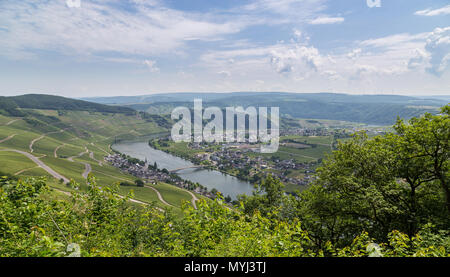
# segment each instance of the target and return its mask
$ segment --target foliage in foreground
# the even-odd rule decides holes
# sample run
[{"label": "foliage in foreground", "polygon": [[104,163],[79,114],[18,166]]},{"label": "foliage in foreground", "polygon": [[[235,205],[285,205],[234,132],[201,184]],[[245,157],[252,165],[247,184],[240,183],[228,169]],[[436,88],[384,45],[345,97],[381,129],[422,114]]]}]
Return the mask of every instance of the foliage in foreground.
[{"label": "foliage in foreground", "polygon": [[56,200],[48,195],[50,190],[43,179],[13,180],[2,178],[0,182],[0,256],[167,256],[248,256],[322,256],[326,253],[331,256],[364,256],[373,255],[394,256],[448,256],[448,247],[438,244],[442,241],[426,233],[425,236],[418,234],[411,238],[397,231],[391,233],[389,243],[374,246],[367,233],[363,233],[347,246],[339,249],[328,242],[325,247],[325,251],[316,248],[298,220],[286,221],[277,219],[276,215],[263,216],[257,212],[250,216],[223,205],[222,200],[208,201],[200,201],[197,211],[189,205],[185,205],[183,218],[176,219],[169,213],[164,214],[152,207],[135,207],[117,194],[117,190],[97,187],[94,178],[89,179],[89,191],[72,193],[69,200]]},{"label": "foliage in foreground", "polygon": [[163,213],[150,205],[146,206],[131,205],[128,199],[118,195],[118,188],[98,187],[93,177],[88,178],[88,192],[74,191],[67,200],[56,200],[43,179],[18,180],[0,176],[0,256],[182,256],[186,257],[209,256],[244,256],[249,257],[272,256],[347,256],[351,257],[372,256],[450,256],[450,106],[445,106],[440,115],[427,114],[420,118],[412,118],[407,125],[400,119],[394,127],[395,132],[369,139],[363,134],[358,134],[348,142],[340,144],[319,170],[317,182],[296,197],[284,194],[281,182],[270,176],[257,185],[254,195],[240,197],[240,207],[228,208],[220,197],[213,201],[199,201],[197,210],[187,204],[183,207],[184,215],[179,219],[168,212]]}]

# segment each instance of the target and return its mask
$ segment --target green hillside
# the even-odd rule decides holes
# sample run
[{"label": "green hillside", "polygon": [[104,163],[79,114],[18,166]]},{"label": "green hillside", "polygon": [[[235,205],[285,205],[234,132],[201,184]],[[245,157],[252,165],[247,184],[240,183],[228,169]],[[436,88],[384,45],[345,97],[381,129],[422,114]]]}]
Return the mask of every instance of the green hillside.
[{"label": "green hillside", "polygon": [[436,114],[440,107],[448,103],[446,99],[432,98],[423,98],[395,95],[355,95],[332,93],[294,93],[272,92],[259,93],[253,92],[240,92],[238,93],[180,93],[125,97],[84,98],[94,102],[109,104],[119,104],[140,111],[157,114],[168,114],[173,109],[178,106],[192,107],[194,99],[203,99],[203,107],[217,106],[222,108],[232,106],[279,107],[281,116],[297,118],[337,120],[370,124],[383,125],[393,124],[398,116],[405,119],[419,116],[427,112]]},{"label": "green hillside", "polygon": [[94,103],[80,100],[72,99],[53,95],[31,94],[18,96],[9,97],[9,101],[10,100],[17,104],[17,106],[21,108],[42,109],[52,109],[65,110],[86,111],[98,112],[113,113],[120,113],[127,114],[131,115],[135,113],[132,109],[124,107],[116,106],[111,106]]},{"label": "green hillside", "polygon": [[[86,180],[84,176],[88,164],[91,169],[90,173],[96,178],[99,185],[104,186],[113,186],[124,180],[133,183],[136,178],[128,174],[124,174],[118,169],[103,162],[103,158],[112,152],[110,146],[114,141],[121,140],[134,139],[152,134],[165,132],[170,124],[167,119],[159,116],[149,115],[125,108],[108,106],[60,97],[41,95],[27,95],[14,97],[0,97],[0,166],[2,174],[6,174],[20,178],[43,176],[47,177],[50,186],[60,191],[70,191],[71,187],[53,176],[37,162],[40,162],[67,180],[73,180],[81,185],[82,190],[86,189]],[[148,203],[155,202],[157,207],[164,209],[173,209],[179,214],[182,201],[191,201],[192,197],[186,192],[175,188],[171,189],[162,184],[160,192],[163,198],[174,205],[168,206],[158,199],[157,195],[151,188],[129,187],[120,187],[120,191],[124,196],[133,190],[135,199]]]}]

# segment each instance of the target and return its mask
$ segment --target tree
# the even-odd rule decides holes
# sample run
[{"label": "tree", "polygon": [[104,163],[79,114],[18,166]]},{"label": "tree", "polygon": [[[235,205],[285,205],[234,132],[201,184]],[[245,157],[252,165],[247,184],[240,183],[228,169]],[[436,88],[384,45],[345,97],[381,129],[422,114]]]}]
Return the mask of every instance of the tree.
[{"label": "tree", "polygon": [[138,187],[144,187],[144,183],[145,184],[143,180],[139,179],[137,179],[136,178],[135,183]]},{"label": "tree", "polygon": [[79,249],[79,254],[84,257],[99,256],[129,257],[133,256],[176,257],[219,257],[232,256],[255,257],[277,256],[296,257],[337,256],[358,257],[370,255],[373,248],[382,256],[447,256],[450,249],[449,232],[436,234],[425,228],[418,234],[411,238],[398,231],[390,232],[386,243],[373,247],[373,239],[365,231],[358,234],[352,241],[341,248],[329,242],[325,244],[324,249],[316,249],[303,225],[298,219],[287,220],[265,217],[258,212],[250,215],[225,206],[221,200],[201,200],[197,202],[197,210],[187,203],[183,205],[183,213],[179,218],[168,212],[162,212],[150,205],[130,206],[129,198],[118,195],[118,187],[97,187],[95,178],[89,176],[86,190],[75,190],[71,192],[70,200],[52,199],[52,192],[44,179],[11,180],[0,176],[0,257],[41,256],[68,256],[73,254],[72,249]]},{"label": "tree", "polygon": [[450,146],[449,142],[450,138],[450,104],[441,109],[441,114],[434,116],[428,113],[419,118],[412,118],[407,125],[402,120],[398,120],[394,128],[398,135],[398,141],[395,145],[399,150],[404,152],[405,154],[399,162],[400,166],[399,174],[409,183],[413,186],[417,187],[424,183],[429,183],[436,180],[439,184],[446,197],[446,209],[450,215]]},{"label": "tree", "polygon": [[333,243],[349,243],[355,236],[363,231],[368,231],[369,235],[381,241],[386,241],[391,230],[398,230],[412,236],[428,223],[432,223],[438,229],[449,229],[448,192],[449,156],[448,139],[450,130],[447,106],[443,108],[443,114],[435,116],[428,114],[420,118],[412,118],[408,125],[399,119],[394,128],[395,132],[369,139],[364,133],[358,133],[350,140],[344,143],[339,143],[338,148],[329,159],[324,162],[322,167],[318,169],[318,180],[312,187],[300,195],[297,214],[318,244],[321,245],[329,240]]},{"label": "tree", "polygon": [[231,199],[230,195],[228,195],[223,199],[227,202],[225,203],[230,203],[232,201],[232,197]]},{"label": "tree", "polygon": [[280,180],[273,178],[270,173],[266,178],[259,183],[255,185],[255,189],[252,196],[241,195],[237,198],[242,204],[243,212],[247,214],[255,214],[253,213],[258,212],[265,216],[270,215],[274,217],[290,217],[291,204],[290,203],[290,196],[285,195],[283,188],[284,186]]}]

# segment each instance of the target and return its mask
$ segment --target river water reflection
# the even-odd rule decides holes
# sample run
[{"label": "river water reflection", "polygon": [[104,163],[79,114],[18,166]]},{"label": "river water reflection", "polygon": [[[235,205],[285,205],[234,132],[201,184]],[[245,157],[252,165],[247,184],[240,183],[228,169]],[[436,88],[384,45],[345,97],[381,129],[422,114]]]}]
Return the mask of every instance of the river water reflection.
[{"label": "river water reflection", "polygon": [[[195,182],[197,182],[206,187],[210,190],[214,188],[221,192],[225,196],[229,195],[232,199],[236,199],[237,195],[242,194],[251,195],[253,187],[249,182],[243,181],[235,177],[217,171],[198,168],[188,168],[176,172],[181,178]],[[165,168],[169,170],[193,166],[194,164],[189,161],[183,159],[153,148],[149,146],[147,141],[143,142],[128,142],[120,142],[112,146],[113,149],[122,153],[141,160],[147,159],[148,162],[152,164],[156,161],[158,168]]]}]

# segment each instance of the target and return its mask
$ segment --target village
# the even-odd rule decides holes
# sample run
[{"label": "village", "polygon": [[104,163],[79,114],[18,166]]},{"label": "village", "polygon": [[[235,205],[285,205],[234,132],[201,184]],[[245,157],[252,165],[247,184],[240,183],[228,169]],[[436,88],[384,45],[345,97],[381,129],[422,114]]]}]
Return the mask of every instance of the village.
[{"label": "village", "polygon": [[[211,165],[214,168],[224,172],[229,173],[237,171],[236,176],[254,183],[267,176],[269,173],[283,182],[301,186],[308,185],[312,180],[313,168],[316,162],[304,163],[300,163],[296,162],[292,159],[285,160],[273,159],[269,159],[258,156],[251,155],[251,153],[257,153],[259,149],[258,145],[240,144],[225,144],[221,146],[220,150],[209,152],[211,150],[207,143],[192,143],[187,146],[196,149],[204,149],[206,153],[200,153],[195,155],[194,162],[207,165]],[[287,177],[287,173],[293,170],[296,170],[304,172],[303,178],[299,178]]]},{"label": "village", "polygon": [[105,157],[105,161],[110,163],[113,167],[119,168],[122,172],[127,173],[148,183],[155,184],[158,182],[162,182],[177,186],[178,187],[189,190],[210,198],[215,198],[216,190],[208,191],[207,188],[197,183],[182,179],[178,175],[171,173],[166,169],[158,169],[156,164],[152,165],[145,161],[141,161],[135,158],[132,158],[123,154],[111,154]]}]

